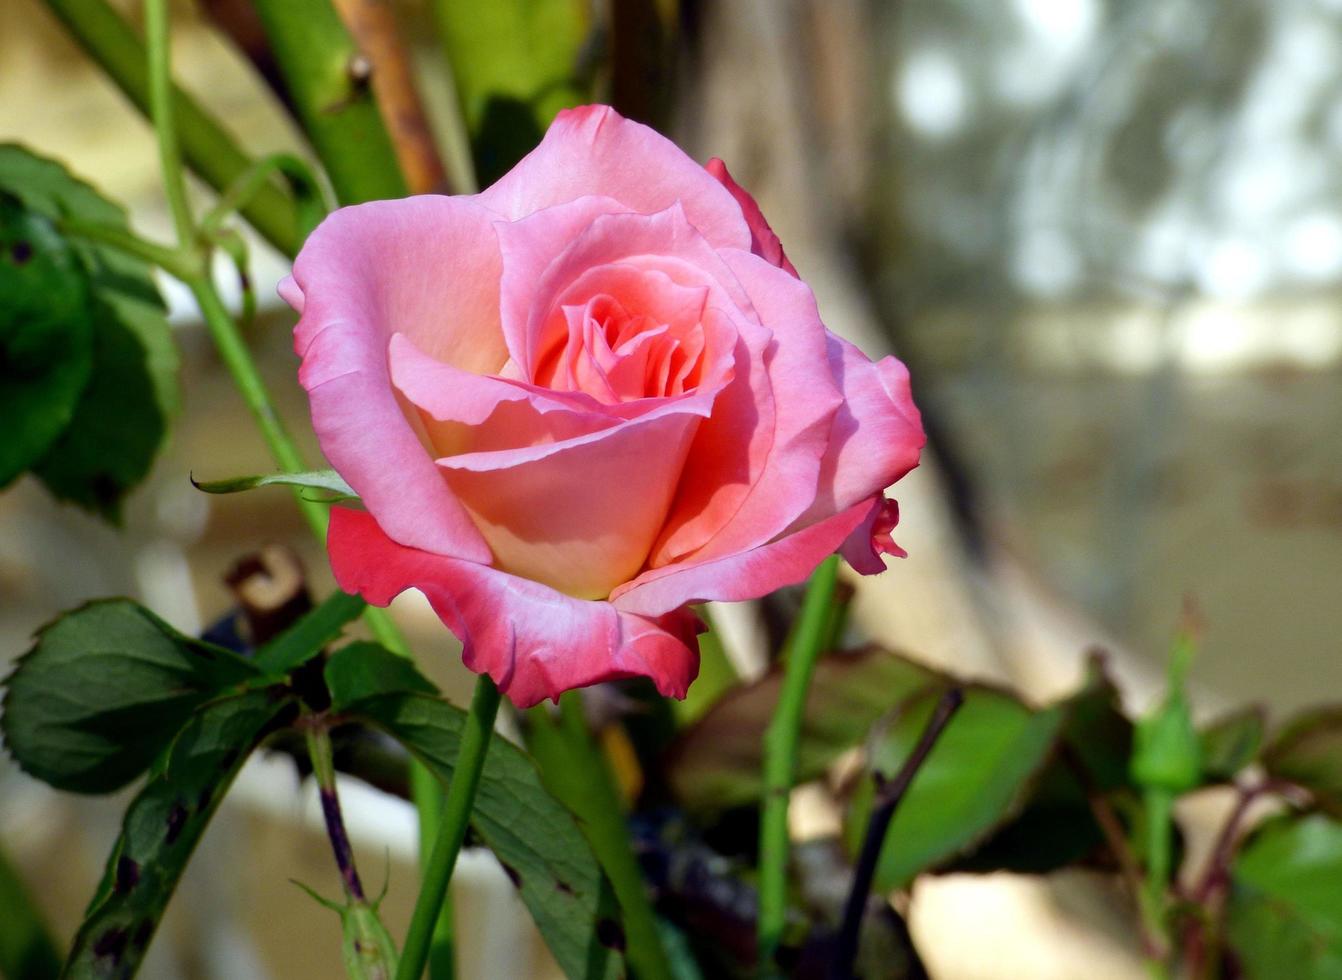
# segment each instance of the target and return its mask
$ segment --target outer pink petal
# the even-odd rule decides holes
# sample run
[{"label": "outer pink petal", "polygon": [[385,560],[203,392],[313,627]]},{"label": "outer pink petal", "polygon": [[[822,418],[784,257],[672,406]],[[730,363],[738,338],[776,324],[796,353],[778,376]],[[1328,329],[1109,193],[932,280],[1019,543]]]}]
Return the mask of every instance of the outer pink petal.
[{"label": "outer pink petal", "polygon": [[688,460],[681,492],[650,565],[655,568],[672,562],[703,561],[754,548],[777,537],[813,504],[832,422],[842,400],[825,356],[826,333],[809,286],[755,255],[739,250],[723,250],[720,254],[748,294],[756,313],[774,338],[761,344],[758,329],[745,323],[740,333],[751,350],[738,356],[738,377],[720,396],[712,417],[702,427]]},{"label": "outer pink petal", "polygon": [[430,354],[467,370],[496,370],[506,357],[498,324],[496,291],[500,264],[492,228],[493,215],[468,199],[428,196],[345,208],[332,215],[311,235],[295,263],[293,280],[283,294],[303,312],[295,331],[295,348],[302,360],[299,379],[309,393],[314,428],[326,457],[353,487],[392,537],[403,544],[482,561],[489,560],[489,549],[443,479],[399,405],[387,377],[387,346],[394,332],[408,333]]},{"label": "outer pink petal", "polygon": [[730,194],[700,166],[675,145],[647,126],[624,119],[610,107],[595,105],[559,112],[540,145],[479,197],[483,204],[513,219],[587,195],[599,194],[613,197],[630,210],[647,214],[661,211],[679,200],[692,224],[716,247],[750,248],[750,232]]},{"label": "outer pink petal", "polygon": [[486,566],[402,546],[389,539],[370,514],[339,507],[333,508],[328,543],[332,567],[341,588],[383,607],[402,591],[413,587],[423,592],[443,622],[462,640],[464,664],[474,671],[488,674],[520,709],[573,688],[624,677],[648,676],[663,695],[682,698],[698,671],[697,620],[684,610],[653,618],[620,611],[609,603],[575,599],[538,583],[515,577]]},{"label": "outer pink petal", "polygon": [[919,412],[912,400],[906,367],[892,356],[873,363],[854,344],[827,334],[828,361],[845,399],[834,417],[820,478],[816,503],[799,522],[799,526],[820,519],[880,494],[917,465],[925,439]]},{"label": "outer pink petal", "polygon": [[711,158],[705,169],[729,191],[740,207],[751,233],[751,251],[772,264],[799,278],[797,271],[784,252],[780,240],[771,228],[754,198],[732,178],[724,162],[718,158]]},{"label": "outer pink petal", "polygon": [[672,565],[646,572],[633,582],[616,590],[610,599],[619,610],[646,616],[658,616],[689,603],[712,600],[735,601],[757,598],[777,589],[804,580],[825,557],[833,553],[868,517],[871,506],[863,504],[775,541],[749,550],[708,561]]},{"label": "outer pink petal", "polygon": [[871,501],[865,517],[844,543],[840,550],[844,558],[853,569],[864,575],[878,574],[886,569],[882,556],[887,554],[902,558],[907,556],[906,552],[893,542],[892,532],[898,521],[898,506],[895,500],[878,497]]}]

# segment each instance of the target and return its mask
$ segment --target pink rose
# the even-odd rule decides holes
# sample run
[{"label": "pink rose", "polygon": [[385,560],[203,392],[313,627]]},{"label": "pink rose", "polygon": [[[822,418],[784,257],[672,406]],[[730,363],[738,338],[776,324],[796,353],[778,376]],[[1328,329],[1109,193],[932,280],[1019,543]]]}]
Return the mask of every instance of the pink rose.
[{"label": "pink rose", "polygon": [[343,208],[313,232],[280,292],[302,314],[294,336],[315,429],[328,460],[359,494],[367,512],[335,507],[327,545],[339,586],[381,606],[409,587],[420,589],[463,645],[466,666],[489,674],[519,707],[606,679],[646,675],[667,695],[682,697],[697,671],[697,619],[685,608],[690,602],[754,598],[801,579],[839,547],[860,572],[880,571],[897,513],[881,492],[916,465],[924,438],[904,367],[892,357],[875,363],[824,328],[811,290],[799,279],[753,200],[716,160],[704,169],[652,130],[594,105],[560,113],[539,147],[492,187],[475,196],[423,196]]}]

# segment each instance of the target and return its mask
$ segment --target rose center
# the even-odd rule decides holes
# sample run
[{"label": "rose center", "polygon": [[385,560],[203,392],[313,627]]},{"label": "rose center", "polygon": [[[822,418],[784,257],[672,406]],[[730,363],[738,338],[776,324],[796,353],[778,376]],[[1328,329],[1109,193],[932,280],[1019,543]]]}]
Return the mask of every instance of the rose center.
[{"label": "rose center", "polygon": [[629,306],[610,293],[599,293],[583,302],[560,305],[551,317],[545,343],[539,352],[533,377],[537,384],[557,390],[580,391],[608,405],[644,398],[676,396],[695,389],[701,381],[705,347],[704,330],[697,316],[669,318]]}]

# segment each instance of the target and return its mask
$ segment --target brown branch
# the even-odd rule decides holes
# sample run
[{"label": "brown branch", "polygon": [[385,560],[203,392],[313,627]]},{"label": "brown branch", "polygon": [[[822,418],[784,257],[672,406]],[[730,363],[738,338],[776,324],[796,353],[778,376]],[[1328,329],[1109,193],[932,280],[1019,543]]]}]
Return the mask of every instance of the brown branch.
[{"label": "brown branch", "polygon": [[892,819],[914,778],[947,725],[964,702],[962,689],[952,688],[941,696],[927,725],[910,755],[895,778],[878,786],[868,827],[854,872],[854,877],[846,902],[831,969],[831,976],[837,980],[848,980],[852,977],[859,941],[861,924],[873,883],[880,854]]},{"label": "brown branch", "polygon": [[429,122],[417,90],[408,53],[403,43],[392,3],[387,0],[333,0],[335,9],[367,63],[371,76],[372,91],[391,140],[399,164],[411,193],[453,192]]}]

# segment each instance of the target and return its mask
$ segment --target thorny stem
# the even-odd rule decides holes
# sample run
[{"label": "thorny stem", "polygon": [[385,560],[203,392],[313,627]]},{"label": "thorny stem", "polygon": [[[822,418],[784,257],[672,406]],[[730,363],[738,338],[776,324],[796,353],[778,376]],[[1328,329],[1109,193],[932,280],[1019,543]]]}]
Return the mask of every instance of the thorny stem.
[{"label": "thorny stem", "polygon": [[759,872],[759,912],[757,928],[757,954],[760,971],[767,972],[783,936],[786,911],[786,887],[789,850],[788,827],[789,794],[796,771],[800,730],[811,678],[824,645],[831,604],[837,581],[837,558],[832,556],[818,567],[810,580],[793,634],[785,650],[784,677],[778,704],[764,737],[763,796],[760,829]]},{"label": "thorny stem", "polygon": [[912,781],[947,726],[964,701],[963,691],[953,687],[941,696],[923,732],[910,755],[894,779],[883,783],[877,789],[871,816],[855,868],[852,885],[846,902],[836,950],[831,964],[831,977],[835,980],[850,980],[858,948],[861,924],[881,853],[890,824]]},{"label": "thorny stem", "polygon": [[438,824],[438,833],[423,880],[401,956],[396,980],[417,980],[423,973],[440,911],[466,832],[467,824],[482,771],[500,701],[499,689],[487,674],[481,674],[477,681],[471,705],[465,723],[456,763]]},{"label": "thorny stem", "polygon": [[[205,270],[198,275],[184,279],[197,301],[207,327],[223,361],[253,415],[276,463],[287,472],[301,472],[307,468],[297,447],[283,425],[243,339]],[[166,0],[148,0],[150,11],[146,41],[154,84],[150,86],[151,116],[160,145],[165,186],[184,186],[180,155],[171,144],[175,143],[175,128],[162,123],[171,110],[170,70]],[[441,805],[441,789],[431,774],[418,762],[411,766],[411,790],[422,829],[437,826]],[[369,606],[363,614],[376,639],[393,652],[409,658],[411,654],[407,642],[386,611]],[[318,540],[325,542],[329,513],[323,504],[305,498],[300,488],[293,492],[300,510]],[[189,244],[194,236],[190,212],[186,210],[184,244]]]},{"label": "thorny stem", "polygon": [[[147,113],[149,108],[149,87],[145,46],[128,22],[104,0],[44,0],[45,4],[76,41],[136,106]],[[222,192],[253,164],[219,123],[181,90],[173,88],[171,94],[182,150],[191,167],[209,184]],[[272,182],[261,188],[243,211],[248,221],[280,251],[292,257],[303,240],[295,219],[295,209],[291,200]]]},{"label": "thorny stem", "polygon": [[305,738],[319,795],[328,835],[347,898],[354,902],[365,903],[365,896],[355,863],[353,852],[343,820],[336,786],[332,744],[324,719],[310,715],[303,726]]}]

